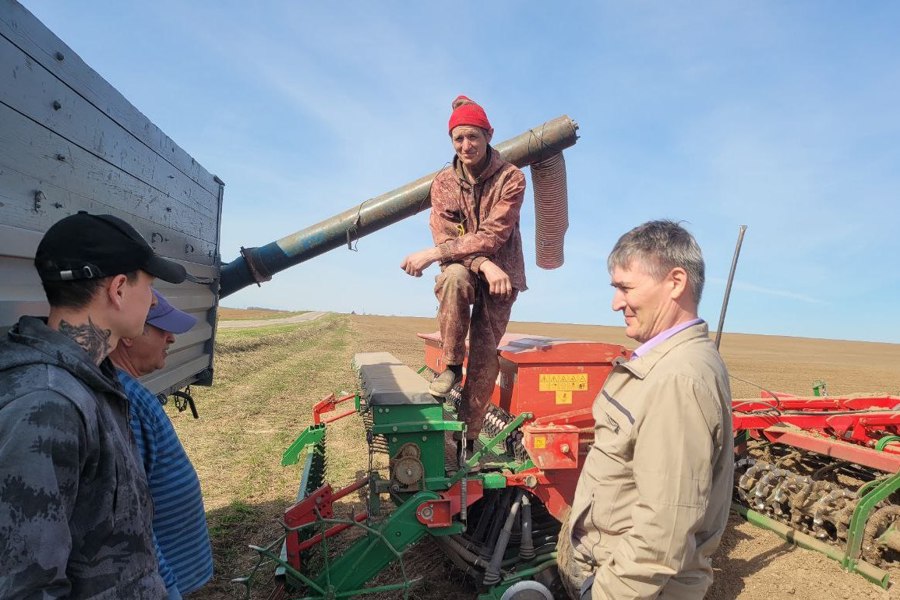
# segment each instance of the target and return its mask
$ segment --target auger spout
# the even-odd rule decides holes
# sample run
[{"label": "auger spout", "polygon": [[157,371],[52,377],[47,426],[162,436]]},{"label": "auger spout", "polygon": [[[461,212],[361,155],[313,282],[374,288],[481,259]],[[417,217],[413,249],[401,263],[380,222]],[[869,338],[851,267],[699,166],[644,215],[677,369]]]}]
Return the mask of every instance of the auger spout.
[{"label": "auger spout", "polygon": [[[430,187],[436,172],[363,203],[328,219],[258,248],[241,248],[241,256],[221,267],[219,297],[223,298],[251,284],[270,280],[274,274],[421,212],[430,206]],[[577,140],[577,124],[567,116],[562,116],[494,146],[504,158],[521,168],[546,159],[575,144]]]}]

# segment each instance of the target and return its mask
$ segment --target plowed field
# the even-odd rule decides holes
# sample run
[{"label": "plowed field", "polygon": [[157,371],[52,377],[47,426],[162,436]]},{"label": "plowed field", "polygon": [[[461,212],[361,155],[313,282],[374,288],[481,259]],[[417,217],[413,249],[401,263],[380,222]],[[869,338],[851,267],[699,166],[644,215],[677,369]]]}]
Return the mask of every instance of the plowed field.
[{"label": "plowed field", "polygon": [[[387,351],[414,368],[422,365],[422,347],[415,333],[435,331],[433,319],[343,315],[327,315],[307,323],[218,331],[215,387],[193,389],[202,418],[195,422],[188,413],[169,412],[202,480],[216,559],[216,575],[212,583],[191,598],[204,599],[241,597],[241,589],[230,583],[231,578],[247,573],[253,564],[253,555],[247,544],[263,545],[279,536],[278,515],[292,502],[297,486],[297,467],[280,467],[281,453],[311,421],[310,406],[328,393],[355,388],[349,360],[356,351]],[[814,380],[826,380],[830,395],[866,392],[900,394],[900,345],[731,334],[723,336],[722,353],[730,369],[735,397],[757,397],[761,388],[809,396]],[[774,535],[734,518],[730,524],[715,561],[716,580],[706,598],[764,600],[783,598],[837,599],[900,598],[898,592],[881,590],[858,575],[843,572],[837,563],[822,555],[790,546]],[[434,545],[426,542],[410,551],[407,572],[425,579],[410,596],[416,598],[474,598],[477,592],[448,565]],[[359,426],[346,419],[329,428],[329,477],[337,477],[336,484],[346,484],[366,469],[366,451]],[[508,331],[634,345],[619,328],[532,323],[512,323]],[[252,597],[265,599],[270,590],[264,583]]]}]

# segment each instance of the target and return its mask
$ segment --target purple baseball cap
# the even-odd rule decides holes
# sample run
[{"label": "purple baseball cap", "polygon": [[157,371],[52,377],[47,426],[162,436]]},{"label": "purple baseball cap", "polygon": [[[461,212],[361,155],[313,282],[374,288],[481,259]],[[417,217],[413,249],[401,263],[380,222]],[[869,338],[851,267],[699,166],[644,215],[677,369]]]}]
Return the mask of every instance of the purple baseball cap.
[{"label": "purple baseball cap", "polygon": [[191,329],[197,323],[197,318],[174,307],[168,302],[164,296],[154,289],[153,292],[157,300],[157,304],[151,307],[146,320],[147,323],[167,332],[175,334],[181,334]]}]

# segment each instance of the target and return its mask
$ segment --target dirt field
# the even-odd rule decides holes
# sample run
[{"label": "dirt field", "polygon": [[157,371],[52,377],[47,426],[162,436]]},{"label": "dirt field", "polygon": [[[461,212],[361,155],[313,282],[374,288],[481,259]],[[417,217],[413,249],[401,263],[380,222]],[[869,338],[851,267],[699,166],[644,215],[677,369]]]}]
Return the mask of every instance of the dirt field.
[{"label": "dirt field", "polygon": [[[422,365],[421,346],[414,333],[435,331],[433,319],[330,315],[310,322],[248,330],[220,330],[216,361],[216,386],[193,390],[202,418],[196,422],[186,413],[170,413],[202,480],[216,559],[216,576],[212,584],[191,598],[213,599],[241,597],[241,591],[229,579],[246,573],[253,564],[253,554],[246,549],[248,544],[261,545],[279,536],[278,516],[292,501],[297,485],[297,469],[279,467],[281,453],[310,421],[310,405],[330,392],[354,389],[353,375],[348,364],[354,352],[387,351],[414,368]],[[761,388],[808,395],[815,380],[826,380],[830,395],[864,392],[900,394],[900,345],[725,334],[721,349],[732,374],[735,397],[757,397]],[[779,598],[864,599],[900,598],[900,592],[881,590],[858,575],[842,572],[838,564],[822,555],[790,546],[773,534],[756,528],[734,517],[715,560],[716,580],[707,597],[713,600],[733,599],[770,600]],[[474,598],[477,592],[452,570],[431,543],[412,549],[415,557],[406,567],[427,579],[411,596],[415,598]],[[365,446],[349,418],[329,428],[329,475],[342,472],[345,484],[365,468]],[[510,332],[613,342],[633,347],[620,328],[513,322]]]}]

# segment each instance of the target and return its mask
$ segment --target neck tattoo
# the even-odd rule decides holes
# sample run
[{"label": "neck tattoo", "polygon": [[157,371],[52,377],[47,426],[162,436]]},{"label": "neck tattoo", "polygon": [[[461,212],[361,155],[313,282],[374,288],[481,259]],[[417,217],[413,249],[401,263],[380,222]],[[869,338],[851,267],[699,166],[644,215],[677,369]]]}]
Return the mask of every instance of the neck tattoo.
[{"label": "neck tattoo", "polygon": [[88,316],[88,323],[76,326],[72,325],[65,321],[60,321],[59,326],[59,332],[71,338],[85,350],[94,362],[98,364],[108,355],[111,350],[109,342],[111,335],[111,330],[105,330],[96,326]]}]

